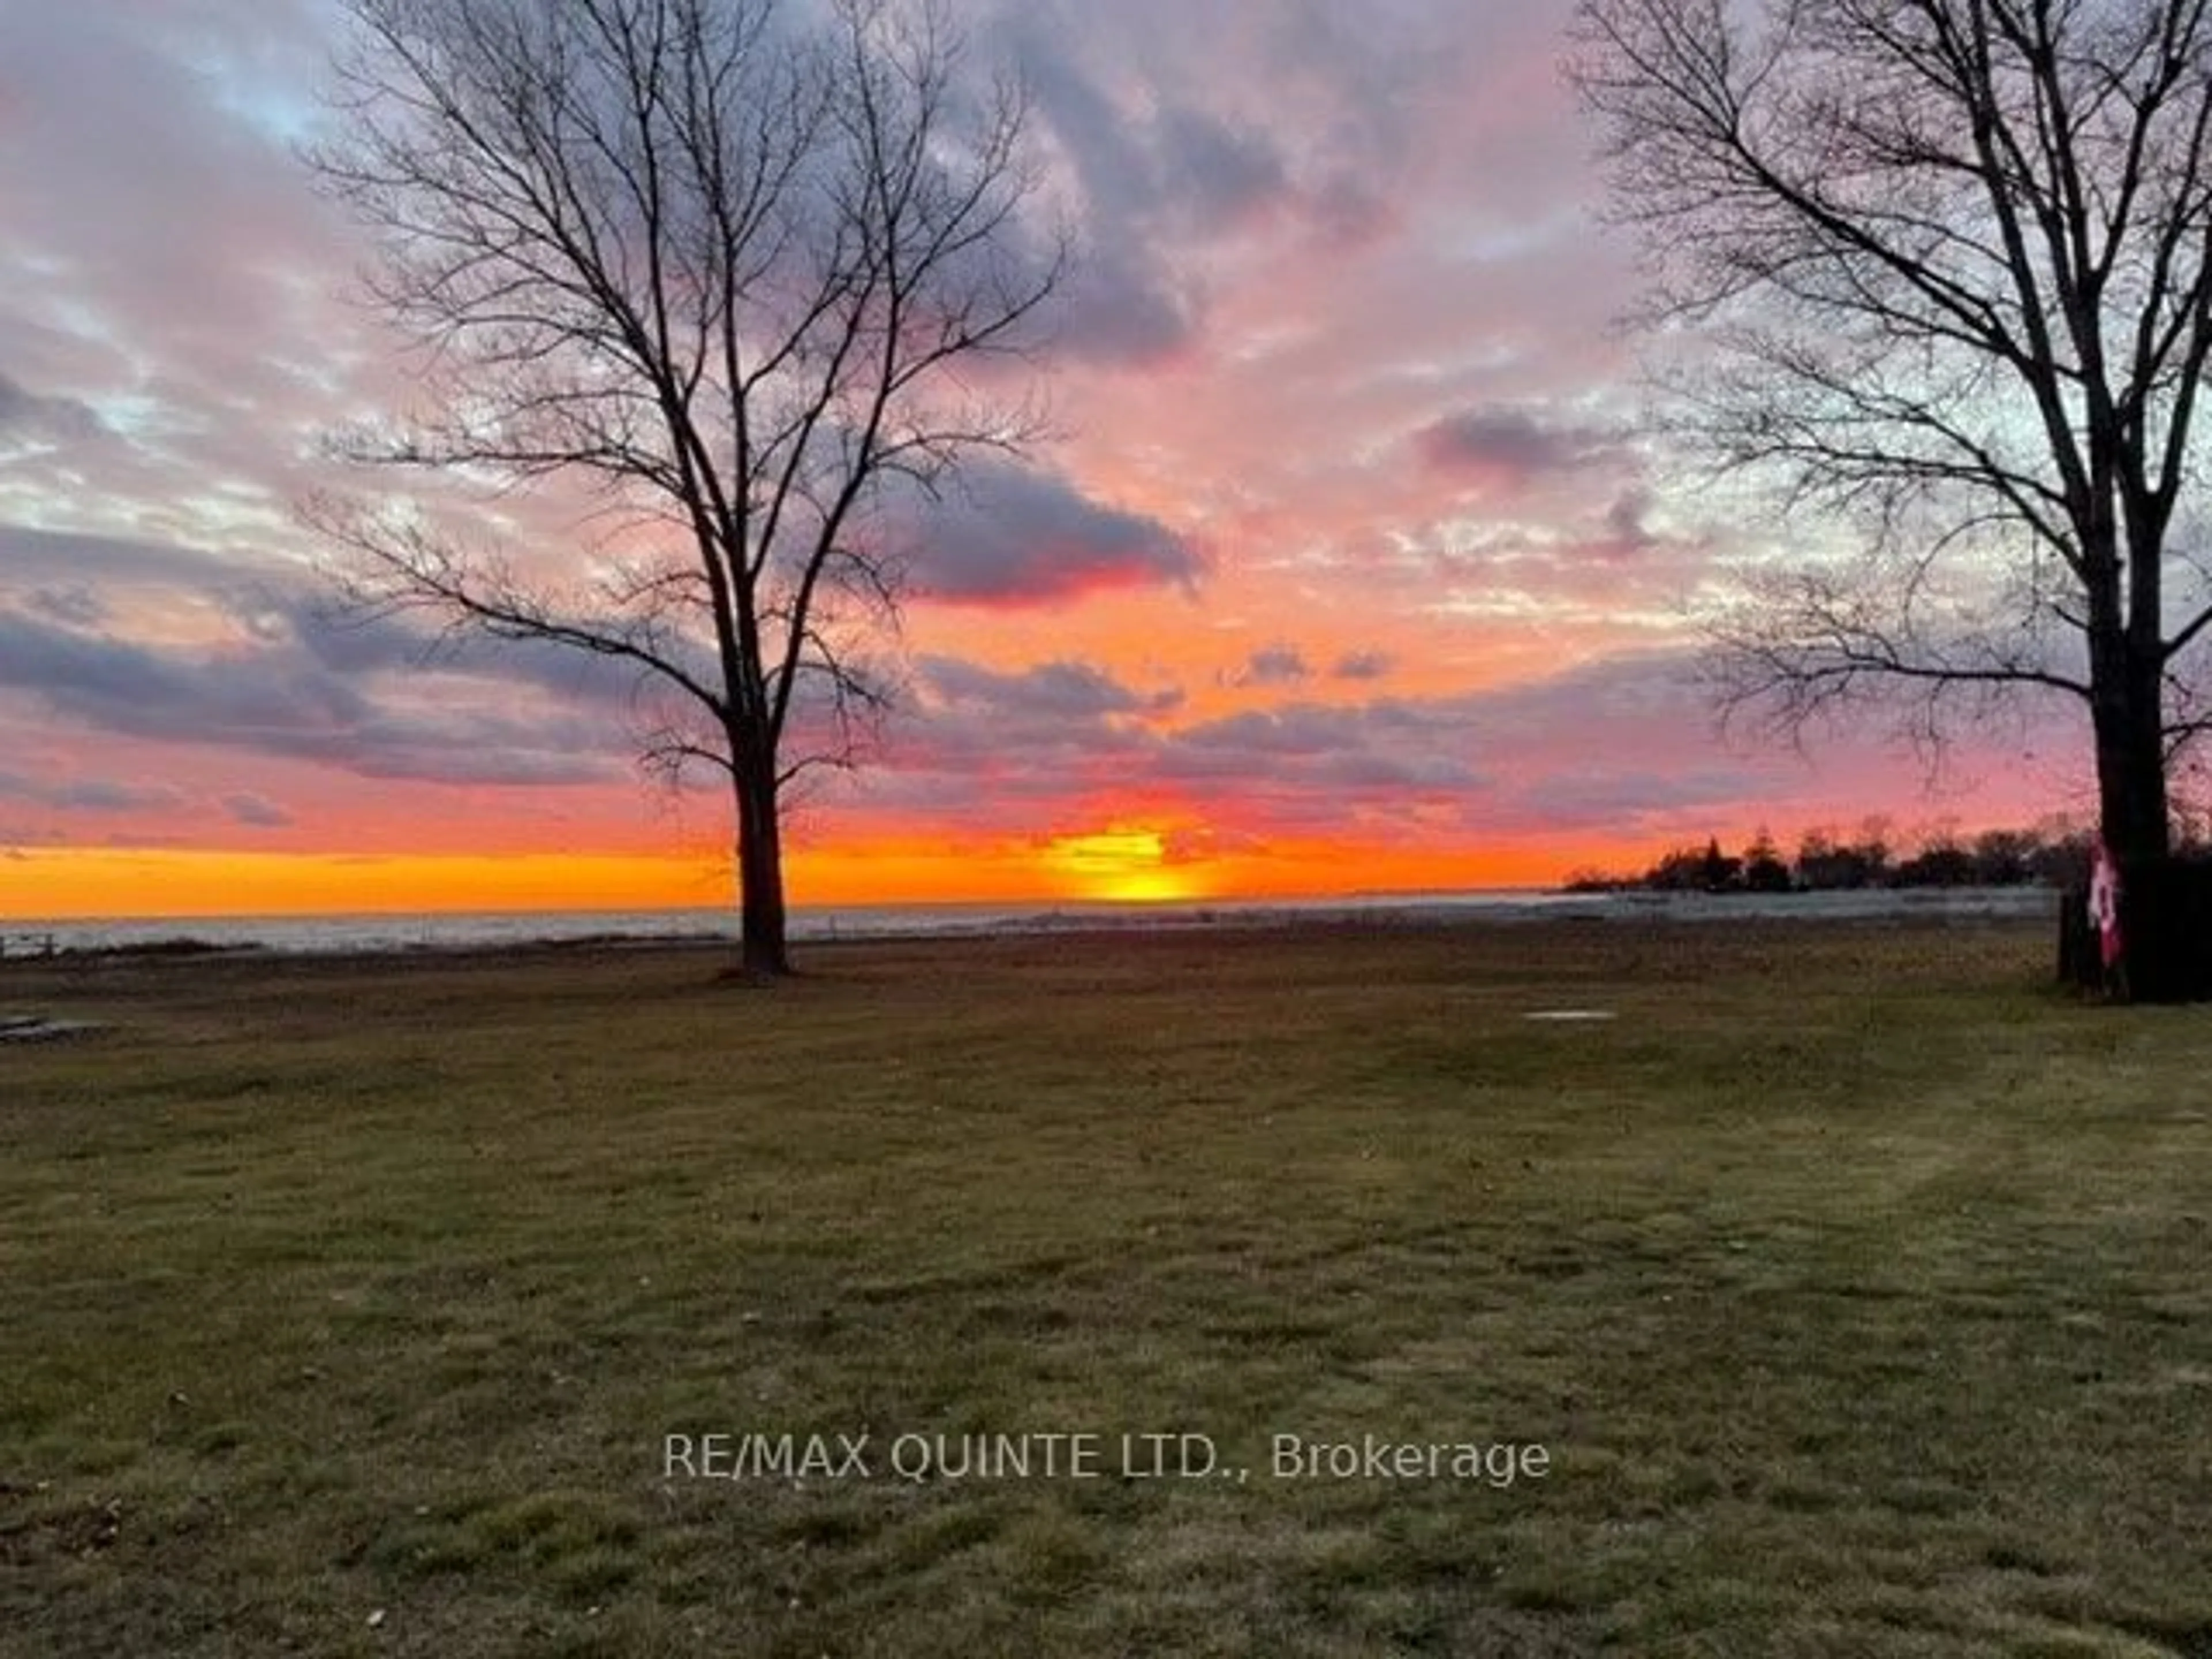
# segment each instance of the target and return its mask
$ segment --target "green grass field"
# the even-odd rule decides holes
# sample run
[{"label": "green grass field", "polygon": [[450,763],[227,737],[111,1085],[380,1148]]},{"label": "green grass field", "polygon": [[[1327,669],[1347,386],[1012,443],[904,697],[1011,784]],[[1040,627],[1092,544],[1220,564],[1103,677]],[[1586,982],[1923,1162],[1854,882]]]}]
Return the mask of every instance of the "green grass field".
[{"label": "green grass field", "polygon": [[[804,981],[768,992],[717,981],[708,954],[572,950],[471,960],[0,963],[0,1008],[106,1022],[100,1034],[0,1052],[0,1653],[481,1655],[2212,1655],[2212,1010],[2092,1008],[2050,988],[2047,927],[1743,924],[1473,927],[849,945],[813,951]],[[1485,1471],[1289,1476],[1276,1437],[1487,1448]],[[708,1480],[668,1469],[671,1435],[734,1462],[747,1435],[868,1438],[858,1467]],[[903,1476],[975,1436],[1030,1437],[1030,1474]],[[1563,1006],[1613,1011],[1602,1024],[1528,1020]]]}]

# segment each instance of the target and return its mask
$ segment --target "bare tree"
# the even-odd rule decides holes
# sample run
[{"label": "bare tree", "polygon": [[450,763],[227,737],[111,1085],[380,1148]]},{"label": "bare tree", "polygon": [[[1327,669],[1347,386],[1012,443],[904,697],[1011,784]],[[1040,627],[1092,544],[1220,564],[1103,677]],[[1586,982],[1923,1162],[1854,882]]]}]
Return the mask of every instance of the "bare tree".
[{"label": "bare tree", "polygon": [[866,660],[869,639],[898,614],[900,551],[894,507],[932,496],[964,453],[1018,446],[1028,434],[1023,410],[978,392],[964,367],[1013,352],[1059,277],[1059,252],[1032,233],[1023,99],[1004,82],[973,88],[960,38],[934,0],[839,0],[805,9],[768,0],[346,0],[356,41],[337,67],[342,136],[308,160],[382,240],[372,292],[386,313],[423,347],[428,409],[349,446],[361,459],[515,486],[561,475],[588,483],[617,533],[580,544],[557,576],[458,538],[404,505],[320,506],[313,516],[343,539],[346,598],[373,613],[419,609],[493,637],[554,641],[631,665],[661,696],[647,758],[674,771],[700,762],[726,773],[732,793],[744,968],[768,975],[789,971],[781,839],[785,791],[809,767],[846,766],[887,687]]},{"label": "bare tree", "polygon": [[2124,864],[2160,860],[2169,852],[2168,764],[2208,720],[2186,658],[2212,621],[2212,591],[2184,517],[2204,467],[2197,408],[2212,338],[2212,8],[2202,0],[1581,0],[1571,74],[1606,127],[1618,215],[1643,231],[1653,280],[1649,322],[1691,343],[1699,360],[1671,375],[1686,427],[1723,465],[1762,470],[1844,546],[1808,550],[1721,625],[1725,694],[1791,729],[1860,692],[1905,690],[1926,728],[2023,690],[2080,699],[2094,732],[2103,836]]}]

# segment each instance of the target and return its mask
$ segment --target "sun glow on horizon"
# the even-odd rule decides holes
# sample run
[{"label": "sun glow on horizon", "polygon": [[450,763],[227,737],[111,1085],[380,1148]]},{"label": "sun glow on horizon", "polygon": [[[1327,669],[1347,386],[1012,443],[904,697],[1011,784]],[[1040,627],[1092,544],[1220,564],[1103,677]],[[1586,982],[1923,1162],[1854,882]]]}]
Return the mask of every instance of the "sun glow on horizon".
[{"label": "sun glow on horizon", "polygon": [[[1048,836],[847,838],[793,848],[787,862],[789,902],[795,908],[943,903],[1076,901],[1136,904],[1553,886],[1576,864],[1603,861],[1601,849],[1503,844],[1480,850],[1364,845],[1316,837],[1218,846],[1186,827],[1112,822],[1107,828]],[[0,847],[0,921],[451,912],[696,909],[733,905],[733,880],[726,861],[711,854],[589,854],[231,853],[207,848]]]},{"label": "sun glow on horizon", "polygon": [[46,921],[485,911],[620,910],[696,908],[722,903],[732,890],[729,873],[711,860],[653,855],[540,854],[435,854],[330,853],[237,853],[196,848],[0,848],[0,919]]},{"label": "sun glow on horizon", "polygon": [[1142,903],[1170,902],[1213,896],[1212,888],[1197,864],[1173,858],[1168,832],[1146,827],[1114,826],[1100,831],[1054,836],[1042,850],[1040,864],[1074,885],[1079,896],[1119,902]]}]

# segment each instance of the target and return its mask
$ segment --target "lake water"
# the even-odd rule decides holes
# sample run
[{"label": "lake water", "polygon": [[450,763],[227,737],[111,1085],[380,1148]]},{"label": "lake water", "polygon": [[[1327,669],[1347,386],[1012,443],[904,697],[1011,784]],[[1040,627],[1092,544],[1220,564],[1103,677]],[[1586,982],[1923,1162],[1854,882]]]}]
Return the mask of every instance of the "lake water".
[{"label": "lake water", "polygon": [[[1296,900],[1212,901],[1151,904],[1055,902],[793,908],[790,926],[794,940],[1231,927],[1299,921],[1421,925],[1461,921],[1512,922],[1566,918],[1701,922],[1746,918],[2045,917],[2053,915],[2057,896],[2047,888],[1885,890],[1782,895],[1567,894],[1523,890]],[[77,921],[0,921],[0,949],[9,954],[58,950],[105,950],[189,940],[216,946],[308,953],[466,949],[589,939],[732,941],[737,938],[733,910],[703,908],[640,911],[526,912]]]}]

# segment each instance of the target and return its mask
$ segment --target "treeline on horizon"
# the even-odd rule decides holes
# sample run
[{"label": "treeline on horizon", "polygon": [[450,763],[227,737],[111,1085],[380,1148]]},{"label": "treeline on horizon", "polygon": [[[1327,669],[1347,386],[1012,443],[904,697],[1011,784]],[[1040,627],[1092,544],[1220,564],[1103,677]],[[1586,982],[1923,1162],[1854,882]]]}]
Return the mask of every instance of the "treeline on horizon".
[{"label": "treeline on horizon", "polygon": [[[1904,847],[1893,843],[1886,822],[1871,820],[1848,840],[1831,830],[1810,830],[1787,854],[1762,827],[1739,854],[1728,852],[1717,837],[1670,851],[1638,875],[1578,869],[1565,882],[1566,891],[1585,893],[1638,890],[1772,893],[1894,888],[2079,884],[2087,879],[2093,832],[2062,817],[2027,830],[1991,830],[1965,838],[1946,827],[1928,831]],[[2183,836],[2175,851],[2191,851],[2197,837]]]}]

